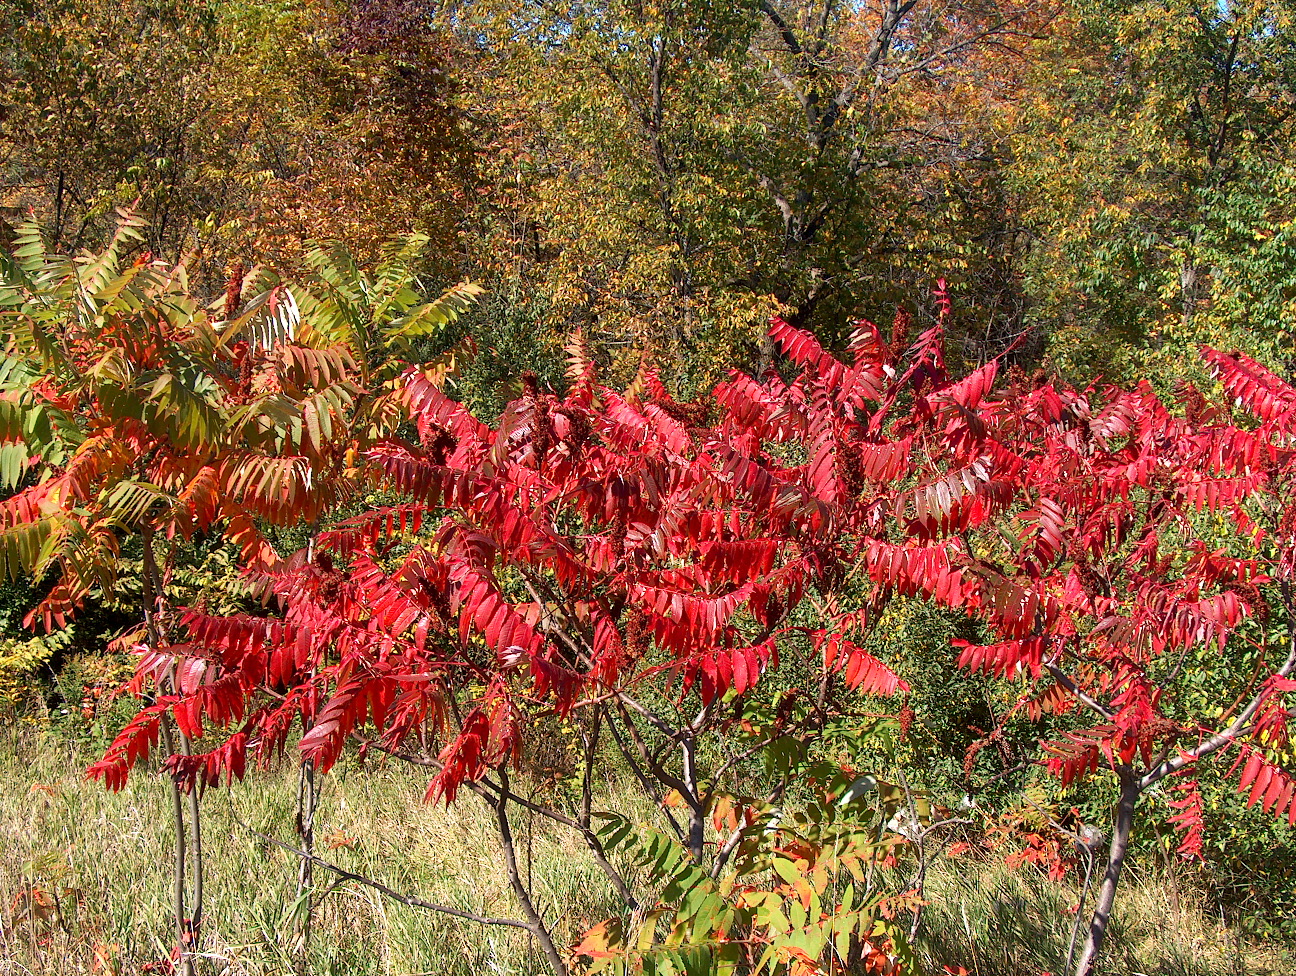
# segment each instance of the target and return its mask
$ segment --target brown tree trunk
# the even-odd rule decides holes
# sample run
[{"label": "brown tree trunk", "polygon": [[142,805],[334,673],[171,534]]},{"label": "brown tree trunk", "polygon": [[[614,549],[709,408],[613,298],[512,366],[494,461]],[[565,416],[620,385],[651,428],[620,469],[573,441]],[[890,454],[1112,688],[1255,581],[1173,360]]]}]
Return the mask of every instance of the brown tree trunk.
[{"label": "brown tree trunk", "polygon": [[[298,976],[307,976],[309,969],[308,957],[313,917],[313,900],[312,895],[314,862],[308,858],[300,858],[297,887],[298,919],[295,946],[294,973]],[[315,774],[314,762],[306,759],[300,767],[296,823],[299,843],[302,851],[309,855],[314,855],[314,822],[319,796],[319,781]]]},{"label": "brown tree trunk", "polygon": [[1092,976],[1106,933],[1131,834],[1135,807],[1141,791],[1140,779],[1129,766],[1121,766],[1119,772],[1121,789],[1105,875],[1099,890],[1086,940],[1075,969],[1075,976]]},{"label": "brown tree trunk", "polygon": [[517,860],[515,846],[507,809],[510,793],[507,771],[502,766],[498,772],[500,788],[497,799],[493,806],[496,816],[496,822],[510,885],[527,921],[527,928],[540,944],[553,976],[568,976],[568,968],[551,935],[532,899],[530,891],[522,879]]},{"label": "brown tree trunk", "polygon": [[[296,958],[294,962],[294,976],[308,976],[309,968],[308,959],[310,938],[312,933],[314,902],[312,895],[314,861],[303,857],[299,862],[297,893],[299,919],[295,943]],[[314,855],[314,825],[321,784],[313,760],[304,760],[300,766],[296,816],[296,826],[300,849],[308,855]],[[307,563],[314,563],[318,521],[312,523],[305,547]],[[227,296],[227,320],[237,311],[237,296]],[[235,271],[241,283],[243,271],[241,263]],[[305,726],[303,732],[310,731]]]},{"label": "brown tree trunk", "polygon": [[[186,910],[187,837],[182,794],[178,783],[173,780],[169,783],[172,803],[172,820],[174,835],[173,864],[173,910],[176,926],[177,951],[179,955],[178,970],[183,976],[197,976],[192,957],[187,950],[192,931]],[[175,754],[175,741],[170,714],[164,714],[161,721],[163,745],[169,754]]]},{"label": "brown tree trunk", "polygon": [[[172,780],[170,784],[174,835],[173,872],[174,885],[173,904],[177,933],[178,970],[184,976],[196,976],[197,968],[194,958],[203,910],[203,870],[199,799],[196,787],[190,791],[187,799],[189,824],[186,828],[185,799],[178,783]],[[154,533],[146,528],[142,533],[143,557],[144,616],[150,647],[157,648],[165,643],[165,622],[160,623],[158,617],[164,600],[153,547]],[[165,712],[161,721],[163,744],[169,755],[176,755],[179,740],[179,754],[191,755],[189,738],[173,726],[170,714]],[[172,693],[178,692],[173,668],[162,689]]]}]

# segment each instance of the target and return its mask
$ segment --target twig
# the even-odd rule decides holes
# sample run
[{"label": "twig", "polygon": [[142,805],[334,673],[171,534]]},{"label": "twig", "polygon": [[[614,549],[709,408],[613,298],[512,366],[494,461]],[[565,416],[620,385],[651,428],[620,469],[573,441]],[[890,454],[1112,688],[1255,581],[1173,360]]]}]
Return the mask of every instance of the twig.
[{"label": "twig", "polygon": [[445,906],[434,904],[412,896],[403,894],[374,879],[353,872],[313,854],[305,852],[254,829],[239,818],[231,801],[230,808],[233,819],[251,834],[276,847],[334,873],[343,879],[353,881],[371,888],[390,899],[407,906],[444,914],[485,925],[493,925],[517,928],[532,932],[532,926],[527,922],[516,919],[488,917]]},{"label": "twig", "polygon": [[[560,811],[536,802],[528,797],[523,797],[511,790],[504,790],[508,800],[534,813],[579,833],[589,848],[596,864],[627,903],[633,907],[637,903],[624,878],[607,860],[605,851],[589,823],[588,811],[583,809],[581,821],[576,820]],[[352,739],[364,745],[377,749],[387,755],[404,762],[440,771],[445,767],[438,760],[397,750],[382,743],[353,734]],[[462,785],[493,805],[501,794],[501,786],[484,775],[479,781],[465,780]]]}]

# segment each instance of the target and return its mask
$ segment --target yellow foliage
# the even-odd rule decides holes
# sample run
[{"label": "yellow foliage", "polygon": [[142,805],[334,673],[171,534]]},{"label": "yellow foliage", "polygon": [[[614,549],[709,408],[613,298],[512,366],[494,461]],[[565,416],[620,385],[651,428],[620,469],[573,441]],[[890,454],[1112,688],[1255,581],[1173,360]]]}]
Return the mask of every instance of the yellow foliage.
[{"label": "yellow foliage", "polygon": [[52,634],[25,639],[11,638],[0,640],[0,713],[12,713],[30,697],[33,691],[32,680],[40,669],[49,663],[55,652],[70,641],[70,634],[67,630]]}]

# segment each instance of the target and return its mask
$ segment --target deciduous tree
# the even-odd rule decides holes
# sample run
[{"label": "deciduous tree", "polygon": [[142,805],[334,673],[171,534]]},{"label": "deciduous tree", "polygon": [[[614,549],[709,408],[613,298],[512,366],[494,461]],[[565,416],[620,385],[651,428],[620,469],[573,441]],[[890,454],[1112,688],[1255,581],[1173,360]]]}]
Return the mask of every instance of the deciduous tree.
[{"label": "deciduous tree", "polygon": [[1285,369],[1291,356],[1290,313],[1292,268],[1289,249],[1281,249],[1292,224],[1290,157],[1294,13],[1291,3],[1269,1],[1109,4],[1104,1],[1068,4],[1050,39],[1038,46],[1021,92],[1024,124],[1014,140],[1010,179],[1022,205],[1022,218],[1035,240],[1027,267],[1029,290],[1039,301],[1032,315],[1053,338],[1056,363],[1079,383],[1098,370],[1113,378],[1143,376],[1150,366],[1173,377],[1196,371],[1199,344],[1242,348],[1274,368]]},{"label": "deciduous tree", "polygon": [[[53,584],[27,624],[59,629],[88,600],[111,601],[126,565],[122,550],[138,545],[142,558],[140,626],[120,639],[150,654],[174,640],[176,620],[165,593],[176,542],[217,534],[238,548],[246,565],[266,567],[279,560],[266,530],[317,525],[357,492],[356,454],[401,422],[385,360],[417,337],[436,332],[463,311],[477,291],[467,285],[429,304],[410,289],[407,267],[394,260],[379,267],[374,307],[358,304],[346,286],[368,280],[349,258],[320,256],[321,279],[336,289],[331,299],[298,289],[312,317],[303,322],[291,290],[279,284],[259,292],[257,276],[236,275],[210,315],[189,293],[186,268],[142,258],[127,264],[122,255],[144,235],[141,219],[125,213],[108,249],[71,258],[49,253],[36,224],[20,227],[14,254],[0,257],[0,314],[11,337],[4,359],[0,472],[12,492],[0,505],[0,552],[7,577]],[[201,836],[196,792],[188,792],[188,843],[178,783],[173,794],[177,830],[175,906],[181,964],[190,969],[202,918]],[[168,705],[203,677],[165,666],[152,675],[149,733],[134,745],[145,754],[163,736],[168,754],[188,756],[196,728],[182,717],[174,740]],[[428,380],[445,379],[445,363]],[[332,274],[340,261],[351,276]],[[118,786],[107,766],[98,773]]]},{"label": "deciduous tree", "polygon": [[504,282],[520,281],[547,301],[538,312],[559,333],[579,324],[598,345],[610,345],[622,381],[630,379],[643,348],[660,357],[664,379],[701,389],[737,360],[762,368],[770,353],[762,334],[772,307],[839,349],[850,338],[840,325],[861,310],[889,316],[896,303],[944,272],[979,294],[969,307],[991,311],[988,322],[964,323],[980,344],[968,358],[978,362],[1003,350],[1021,318],[1011,267],[1018,247],[994,171],[1004,142],[981,108],[986,99],[1002,110],[1016,70],[1014,47],[1048,20],[1048,5],[882,2],[864,4],[752,2],[724,5],[675,1],[657,5],[620,3],[586,6],[476,2],[454,5],[452,23],[468,37],[481,39],[470,70],[491,79],[491,98],[476,107],[499,143],[479,224],[484,264]]},{"label": "deciduous tree", "polygon": [[[857,325],[847,361],[831,357],[811,334],[776,320],[770,335],[799,371],[793,381],[733,373],[706,403],[675,401],[651,371],[623,394],[599,385],[578,346],[566,395],[543,392],[531,377],[494,427],[484,425],[417,371],[406,376],[401,395],[420,436],[417,444],[389,438],[365,453],[373,478],[405,494],[405,501],[362,513],[322,533],[314,549],[250,575],[281,610],[271,617],[185,613],[186,638],[143,657],[140,676],[186,675],[177,694],[148,707],[121,734],[95,772],[120,784],[165,712],[191,731],[223,729],[203,752],[167,760],[175,777],[192,787],[242,776],[249,755],[263,762],[287,746],[297,718],[308,719],[301,752],[327,770],[352,740],[435,770],[427,797],[451,801],[468,789],[491,805],[522,918],[475,920],[523,927],[540,941],[555,973],[568,965],[517,866],[508,813],[517,804],[575,830],[628,903],[639,898],[607,853],[626,836],[595,830],[591,798],[599,742],[607,735],[699,872],[671,870],[664,911],[707,937],[660,944],[666,956],[722,942],[736,918],[704,881],[738,869],[726,840],[707,841],[707,821],[741,763],[784,740],[811,745],[852,708],[850,693],[895,694],[904,681],[861,646],[890,599],[917,598],[973,615],[990,639],[957,642],[961,666],[1025,682],[1016,712],[1055,716],[1042,761],[1065,786],[1110,769],[1119,786],[1106,865],[1075,972],[1089,976],[1101,947],[1143,795],[1173,782],[1184,856],[1199,852],[1202,817],[1194,771],[1211,758],[1233,752],[1248,802],[1296,817],[1296,779],[1282,764],[1293,684],[1291,442],[1296,390],[1250,358],[1207,350],[1204,358],[1247,420],[1186,387],[1181,407],[1165,404],[1148,385],[1099,392],[1014,373],[1000,385],[996,361],[959,380],[947,374],[939,323],[903,354],[866,321]],[[548,720],[577,724],[579,797],[571,810],[535,804],[508,785]],[[702,744],[737,720],[758,733],[716,756]],[[788,931],[760,914],[748,945],[768,947]],[[796,965],[837,965],[840,948],[795,925],[822,953]],[[783,801],[779,786],[765,801],[740,801],[755,822]],[[586,948],[618,956],[618,938],[608,928]],[[951,315],[948,294],[939,291],[937,320]],[[637,951],[657,945],[648,927]],[[777,675],[796,674],[786,694]]]}]

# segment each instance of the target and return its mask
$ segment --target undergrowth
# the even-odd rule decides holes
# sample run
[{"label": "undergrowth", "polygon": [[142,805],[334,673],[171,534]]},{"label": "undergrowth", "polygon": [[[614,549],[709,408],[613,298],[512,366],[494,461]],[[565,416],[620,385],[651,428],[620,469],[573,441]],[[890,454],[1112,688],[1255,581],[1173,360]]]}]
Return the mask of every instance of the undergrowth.
[{"label": "undergrowth", "polygon": [[[88,755],[40,734],[0,740],[0,837],[0,903],[7,907],[0,947],[0,973],[138,973],[168,954],[173,938],[170,902],[170,832],[166,793],[156,775],[134,777],[118,795],[82,778]],[[316,822],[316,851],[339,865],[422,899],[487,916],[518,916],[487,812],[469,793],[452,810],[421,803],[427,779],[408,769],[371,762],[363,769],[342,764],[325,781]],[[232,976],[289,973],[297,865],[294,857],[255,835],[261,833],[292,844],[296,770],[288,765],[225,790],[210,790],[202,800],[207,879],[202,943],[204,972]],[[480,926],[385,901],[376,891],[316,869],[317,912],[309,968],[317,976],[519,974],[543,971],[543,959],[524,933],[509,928]],[[607,885],[571,839],[531,825],[524,814],[515,818],[520,857],[537,882],[540,905],[566,943],[612,912]]]},{"label": "undergrowth", "polygon": [[[134,777],[119,795],[82,779],[92,743],[70,743],[46,732],[0,736],[0,837],[0,902],[6,909],[0,947],[0,974],[129,974],[155,970],[171,948],[169,830],[165,793],[156,775]],[[343,764],[326,779],[317,821],[317,849],[323,857],[412,895],[482,915],[517,916],[486,810],[469,794],[450,810],[421,803],[427,780],[416,769],[370,761],[365,767]],[[208,875],[202,971],[221,976],[291,972],[296,868],[293,856],[264,841],[257,832],[291,843],[296,770],[288,764],[227,790],[210,790],[203,803]],[[932,974],[964,971],[975,976],[1031,976],[1060,971],[1070,935],[1077,891],[1027,871],[1013,872],[999,863],[967,860],[937,862],[927,877],[927,906],[916,949]],[[385,901],[376,891],[317,871],[317,914],[308,970],[319,976],[391,976],[543,973],[545,961],[525,933],[509,928],[485,927]],[[1158,876],[1136,877],[1122,895],[1102,970],[1113,976],[1269,976],[1292,971],[1293,961],[1279,947],[1249,944],[1213,920],[1188,891],[1171,894]],[[540,905],[561,944],[572,945],[585,929],[617,911],[613,896],[577,841],[520,816],[515,824],[524,865],[539,885]],[[604,796],[605,807],[628,803],[628,798]]]}]

